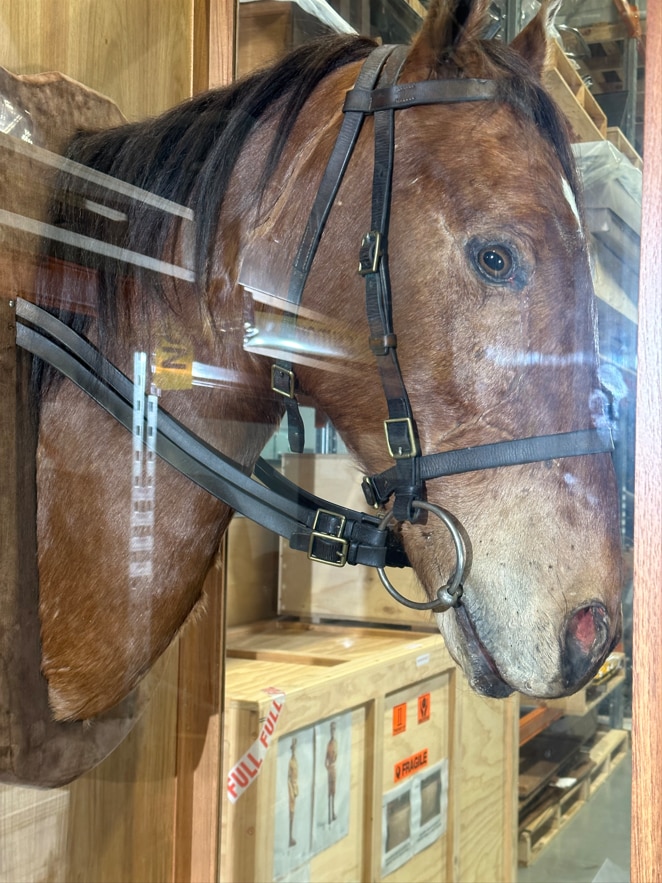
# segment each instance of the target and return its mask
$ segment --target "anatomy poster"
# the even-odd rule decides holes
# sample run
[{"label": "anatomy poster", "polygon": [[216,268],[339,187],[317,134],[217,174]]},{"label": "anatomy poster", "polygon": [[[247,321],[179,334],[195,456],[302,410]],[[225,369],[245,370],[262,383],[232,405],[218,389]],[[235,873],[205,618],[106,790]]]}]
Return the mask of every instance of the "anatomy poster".
[{"label": "anatomy poster", "polygon": [[348,835],[349,828],[351,772],[351,711],[318,723],[315,727],[315,783],[312,851],[317,854]]},{"label": "anatomy poster", "polygon": [[275,823],[273,876],[279,880],[301,880],[301,872],[293,873],[310,859],[311,852],[311,822],[313,810],[314,764],[314,728],[308,728],[281,737],[278,741],[276,788],[274,815]]}]

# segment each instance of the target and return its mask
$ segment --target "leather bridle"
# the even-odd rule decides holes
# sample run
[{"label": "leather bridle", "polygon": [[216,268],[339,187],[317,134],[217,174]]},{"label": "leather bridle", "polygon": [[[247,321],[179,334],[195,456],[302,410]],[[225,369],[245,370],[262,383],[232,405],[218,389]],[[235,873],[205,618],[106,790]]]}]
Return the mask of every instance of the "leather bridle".
[{"label": "leather bridle", "polygon": [[[386,443],[395,466],[363,480],[367,503],[380,508],[393,497],[393,506],[384,516],[369,515],[332,504],[296,487],[260,458],[251,477],[242,466],[214,449],[160,409],[155,444],[156,452],[181,473],[243,515],[288,539],[292,548],[307,551],[309,558],[336,566],[359,563],[377,568],[383,584],[398,601],[410,607],[440,611],[459,604],[466,561],[464,541],[452,515],[425,500],[425,481],[464,472],[612,451],[614,443],[608,433],[592,429],[501,442],[425,455],[421,453],[416,424],[398,361],[397,338],[393,327],[387,246],[394,156],[394,112],[417,105],[493,100],[498,96],[494,81],[475,79],[432,80],[398,85],[397,80],[408,51],[404,46],[382,46],[374,50],[365,62],[354,88],[346,96],[342,126],[324,173],[293,266],[283,323],[293,325],[324,228],[366,116],[374,116],[374,162],[371,227],[364,237],[359,250],[359,273],[365,280],[370,347],[376,358],[387,404]],[[33,304],[20,299],[16,302],[17,344],[50,364],[80,387],[129,430],[133,431],[133,384],[86,341],[58,319]],[[393,522],[416,521],[426,512],[439,517],[449,530],[456,551],[456,566],[450,579],[430,602],[416,602],[404,597],[391,584],[383,568],[410,566],[398,535],[388,528]],[[293,363],[281,359],[272,365],[272,389],[284,397],[292,450],[303,451],[303,424],[298,409]]]},{"label": "leather bridle", "polygon": [[[382,522],[383,527],[392,522],[416,521],[428,511],[440,518],[449,530],[457,553],[454,574],[432,602],[414,603],[400,596],[380,567],[380,577],[387,590],[402,603],[421,609],[441,609],[458,604],[465,558],[463,541],[451,515],[447,511],[425,502],[425,482],[430,479],[471,471],[614,450],[612,439],[593,429],[502,442],[422,456],[414,416],[399,364],[396,335],[392,320],[392,296],[388,262],[388,236],[395,148],[395,112],[413,106],[494,100],[498,97],[495,81],[463,78],[421,81],[401,84],[397,82],[408,53],[408,46],[386,46],[375,48],[364,64],[354,88],[345,96],[343,124],[324,173],[295,261],[288,296],[295,317],[322,233],[366,116],[374,117],[374,159],[371,224],[360,245],[358,271],[365,281],[369,344],[377,363],[389,414],[384,424],[388,452],[396,463],[390,470],[364,478],[363,489],[368,504],[379,508],[393,497],[393,506]],[[296,383],[292,364],[281,360],[272,367],[272,387],[286,397],[292,449],[301,450],[296,410]]]}]

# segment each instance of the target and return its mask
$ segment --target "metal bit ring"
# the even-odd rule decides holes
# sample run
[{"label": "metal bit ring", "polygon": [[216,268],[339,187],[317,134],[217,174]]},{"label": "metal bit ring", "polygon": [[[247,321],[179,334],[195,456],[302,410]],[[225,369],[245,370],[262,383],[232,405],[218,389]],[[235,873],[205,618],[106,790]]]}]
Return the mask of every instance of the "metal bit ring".
[{"label": "metal bit ring", "polygon": [[[447,528],[454,543],[456,558],[456,566],[453,575],[445,585],[438,589],[436,599],[428,602],[416,602],[405,597],[392,585],[383,567],[377,568],[377,572],[384,587],[395,600],[407,607],[418,610],[430,610],[434,612],[442,612],[458,605],[463,592],[461,583],[466,565],[466,554],[463,540],[450,514],[444,509],[426,501],[413,501],[412,507],[426,510],[439,518]],[[393,511],[389,511],[384,517],[378,526],[378,530],[386,530],[388,526],[394,519]]]}]

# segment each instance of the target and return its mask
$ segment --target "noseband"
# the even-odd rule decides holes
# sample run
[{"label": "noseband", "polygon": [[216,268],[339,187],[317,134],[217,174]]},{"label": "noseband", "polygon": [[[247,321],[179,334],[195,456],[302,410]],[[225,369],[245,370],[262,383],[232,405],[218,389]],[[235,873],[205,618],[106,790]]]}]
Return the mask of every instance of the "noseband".
[{"label": "noseband", "polygon": [[[392,510],[381,517],[351,510],[315,497],[288,481],[261,458],[257,461],[252,478],[240,464],[211,447],[159,408],[158,425],[151,442],[156,453],[193,482],[248,518],[288,539],[291,548],[307,551],[309,559],[335,565],[362,564],[376,568],[385,587],[400,603],[416,609],[442,611],[459,604],[466,561],[465,542],[451,513],[425,500],[426,480],[472,471],[612,451],[612,437],[593,429],[515,440],[422,455],[416,424],[399,365],[388,266],[388,234],[394,154],[394,112],[418,105],[493,100],[498,99],[496,82],[477,79],[434,80],[397,85],[397,80],[408,51],[405,46],[376,48],[366,60],[354,88],[346,95],[343,123],[326,168],[294,262],[288,294],[290,306],[283,319],[284,326],[296,324],[296,312],[327,220],[366,116],[374,116],[375,146],[371,227],[360,244],[358,273],[365,279],[370,347],[376,358],[388,408],[385,430],[387,448],[396,465],[364,480],[363,490],[369,504],[379,508],[393,496]],[[57,369],[89,395],[129,431],[135,433],[134,385],[79,334],[42,308],[18,298],[16,302],[17,344]],[[391,584],[383,568],[410,566],[398,536],[389,528],[393,522],[416,522],[426,513],[440,518],[450,532],[456,555],[455,572],[431,602],[415,602],[403,597]],[[296,398],[296,382],[292,362],[281,360],[272,365],[272,389],[285,398],[291,449],[303,451],[303,426]]]}]

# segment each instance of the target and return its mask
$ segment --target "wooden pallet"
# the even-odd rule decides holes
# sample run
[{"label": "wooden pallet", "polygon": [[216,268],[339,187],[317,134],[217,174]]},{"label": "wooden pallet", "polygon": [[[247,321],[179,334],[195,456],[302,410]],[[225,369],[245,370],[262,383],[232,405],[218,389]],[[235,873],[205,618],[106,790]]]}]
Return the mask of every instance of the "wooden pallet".
[{"label": "wooden pallet", "polygon": [[[590,52],[589,56],[576,58],[582,76],[590,76],[592,83],[592,93],[597,96],[628,90],[625,66],[626,43],[628,38],[628,30],[623,22],[605,22],[579,28]],[[638,51],[636,62],[638,70],[636,108],[636,140],[640,143],[643,124],[644,89],[644,54]],[[645,45],[646,21],[645,16],[640,23]]]},{"label": "wooden pallet", "polygon": [[614,729],[601,734],[590,751],[590,756],[594,764],[589,776],[590,782],[590,797],[594,794],[626,756],[629,748],[629,739],[630,735],[628,731]]},{"label": "wooden pallet", "polygon": [[549,66],[545,73],[545,84],[569,122],[574,140],[580,142],[587,142],[606,139],[615,145],[630,161],[637,168],[642,169],[641,156],[619,128],[615,126],[609,127],[606,115],[595,98],[596,90],[595,86],[590,90],[583,77],[587,72],[579,59],[579,67],[565,53],[559,43],[553,43]]},{"label": "wooden pallet", "polygon": [[544,73],[544,83],[565,115],[570,125],[575,140],[581,142],[598,141],[607,138],[607,120],[606,116],[589,90],[578,71],[558,43],[553,43],[549,67]]},{"label": "wooden pallet", "polygon": [[643,166],[643,162],[642,158],[631,143],[625,136],[620,128],[616,127],[608,127],[607,132],[607,139],[622,153],[627,157],[635,168],[642,170]]},{"label": "wooden pallet", "polygon": [[539,854],[566,825],[586,802],[590,795],[590,770],[570,788],[566,790],[550,788],[550,792],[558,791],[558,797],[550,794],[550,802],[546,802],[543,808],[539,807],[521,821],[519,832],[518,859],[520,865],[528,866],[533,863]]},{"label": "wooden pallet", "polygon": [[562,791],[551,786],[547,788],[546,797],[521,819],[519,824],[518,861],[521,866],[529,866],[535,861],[542,850],[548,845],[615,770],[627,754],[629,746],[629,732],[624,730],[611,730],[599,734],[588,754],[588,760],[570,776],[578,780],[569,790]]}]

